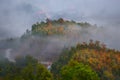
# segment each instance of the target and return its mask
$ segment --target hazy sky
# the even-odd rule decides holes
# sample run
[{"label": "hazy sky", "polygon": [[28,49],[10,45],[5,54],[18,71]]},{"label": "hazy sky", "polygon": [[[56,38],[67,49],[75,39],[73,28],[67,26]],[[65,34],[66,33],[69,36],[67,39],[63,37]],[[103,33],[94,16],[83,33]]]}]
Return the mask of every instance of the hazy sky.
[{"label": "hazy sky", "polygon": [[[52,19],[56,19],[61,17],[67,19],[79,21],[87,21],[93,23],[95,23],[101,25],[108,25],[112,26],[112,29],[110,30],[118,30],[118,28],[120,24],[120,0],[0,0],[0,39],[2,38],[21,35],[25,32],[26,29],[30,29],[32,24],[38,21],[43,20],[47,17],[51,18]],[[110,31],[113,32],[115,31]],[[118,32],[117,34],[119,34]]]}]

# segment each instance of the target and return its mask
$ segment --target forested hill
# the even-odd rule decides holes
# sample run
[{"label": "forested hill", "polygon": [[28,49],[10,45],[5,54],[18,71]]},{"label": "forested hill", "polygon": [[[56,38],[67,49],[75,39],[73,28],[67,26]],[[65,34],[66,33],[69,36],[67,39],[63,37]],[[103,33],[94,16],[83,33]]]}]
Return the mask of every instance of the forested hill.
[{"label": "forested hill", "polygon": [[[26,33],[21,37],[16,39],[12,38],[5,40],[0,41],[0,80],[120,80],[120,51],[113,49],[108,48],[104,43],[100,43],[99,38],[99,34],[101,34],[104,29],[100,28],[99,29],[96,25],[92,25],[86,22],[76,23],[78,22],[64,20],[61,18],[57,20],[52,20],[48,19],[44,22],[37,23],[32,25],[32,29],[30,30],[26,30]],[[39,63],[43,61],[53,63],[52,66],[49,71],[41,64]],[[93,39],[96,37],[97,41]]]},{"label": "forested hill", "polygon": [[[58,78],[63,77],[64,80],[95,80],[99,80],[96,76],[94,72],[95,71],[100,79],[101,80],[120,80],[120,51],[114,50],[116,49],[111,49],[107,48],[105,44],[102,44],[98,41],[89,40],[91,41],[88,43],[85,42],[77,44],[74,48],[73,46],[70,50],[65,49],[61,54],[58,60],[54,62],[52,66],[52,70],[51,70],[55,78]],[[90,70],[91,67],[93,71]],[[89,66],[90,68],[87,67]],[[85,76],[86,75],[88,76]]]},{"label": "forested hill", "polygon": [[96,25],[91,25],[91,24],[86,22],[82,22],[78,23],[74,21],[71,21],[65,20],[61,18],[57,19],[59,20],[54,20],[46,19],[46,21],[38,22],[37,23],[32,25],[32,27],[31,31],[27,30],[26,33],[29,33],[27,34],[32,33],[32,35],[61,35],[66,34],[66,33],[71,31],[74,30],[80,30],[80,28],[83,28],[94,27],[95,29]]},{"label": "forested hill", "polygon": [[42,80],[119,80],[120,78],[120,51],[119,51],[112,49],[107,48],[106,45],[97,41],[90,40],[90,42],[89,43],[83,42],[84,43],[79,43],[74,47],[69,48],[71,49],[65,48],[62,50],[61,54],[57,60],[55,62],[54,60],[52,66],[48,71],[43,65],[38,62],[38,60],[30,56],[20,57],[18,57],[14,60],[17,62],[12,62],[6,59],[7,60],[0,61],[0,80],[39,80],[39,79]]},{"label": "forested hill", "polygon": [[86,22],[82,22],[78,23],[74,21],[69,21],[61,18],[57,20],[54,20],[46,19],[46,21],[38,22],[32,25],[32,26],[31,30],[26,30],[25,34],[24,34],[19,38],[12,38],[0,41],[0,55],[5,56],[9,56],[5,53],[8,51],[10,51],[9,58],[15,58],[16,56],[20,56],[31,55],[41,60],[49,60],[54,61],[58,56],[63,49],[66,48],[73,46],[74,46],[79,42],[86,41],[90,39],[91,35],[95,34],[92,32],[95,30],[97,30],[97,26],[96,25],[92,25]]}]

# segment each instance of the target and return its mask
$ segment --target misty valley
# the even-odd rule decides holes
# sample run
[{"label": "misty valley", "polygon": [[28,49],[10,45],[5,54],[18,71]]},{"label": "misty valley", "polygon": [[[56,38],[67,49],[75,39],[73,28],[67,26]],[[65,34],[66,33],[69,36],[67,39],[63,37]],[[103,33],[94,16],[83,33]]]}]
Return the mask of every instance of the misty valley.
[{"label": "misty valley", "polygon": [[[48,18],[44,21],[38,22],[32,25],[31,30],[27,29],[25,33],[20,37],[10,38],[0,40],[0,80],[120,80],[120,52],[118,49],[114,49],[113,46],[108,45],[108,47],[105,42],[109,39],[108,35],[104,35],[106,31],[104,27],[100,27],[96,25],[93,25],[87,22],[78,22],[71,20],[65,20],[62,18],[57,19],[59,20],[52,20]],[[115,43],[110,43],[113,44]]]}]

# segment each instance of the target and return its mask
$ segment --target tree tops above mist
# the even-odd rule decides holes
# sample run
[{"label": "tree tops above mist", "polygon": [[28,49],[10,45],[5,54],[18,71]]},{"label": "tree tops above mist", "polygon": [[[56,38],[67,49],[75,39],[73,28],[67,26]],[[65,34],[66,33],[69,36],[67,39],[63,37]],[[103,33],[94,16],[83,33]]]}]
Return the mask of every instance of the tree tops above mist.
[{"label": "tree tops above mist", "polygon": [[[78,23],[74,21],[71,21],[65,20],[61,18],[57,19],[59,20],[54,20],[46,19],[46,22],[39,22],[41,23],[37,22],[37,23],[32,25],[32,31],[31,29],[32,34],[41,34],[46,35],[61,34],[65,34],[68,27],[71,26],[69,27],[73,26],[72,27],[76,26],[83,27],[87,27],[94,26],[86,22],[84,22]],[[29,33],[29,31],[26,32]]]}]

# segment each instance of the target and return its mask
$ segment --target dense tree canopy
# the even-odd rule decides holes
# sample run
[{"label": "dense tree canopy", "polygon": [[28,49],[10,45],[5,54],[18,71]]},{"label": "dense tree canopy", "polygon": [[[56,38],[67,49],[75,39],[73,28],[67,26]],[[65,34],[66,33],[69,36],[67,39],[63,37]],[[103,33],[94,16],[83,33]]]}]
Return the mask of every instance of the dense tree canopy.
[{"label": "dense tree canopy", "polygon": [[71,60],[68,65],[67,65],[62,68],[61,75],[62,80],[100,80],[96,72],[91,69],[93,68],[91,68],[87,65],[85,65],[81,63],[76,62],[73,60]]},{"label": "dense tree canopy", "polygon": [[[76,22],[72,20],[73,21],[68,21],[61,18],[57,19],[59,20],[54,20],[46,19],[46,22],[42,22],[38,23],[37,21],[37,23],[32,25],[32,29],[31,32],[34,36],[34,34],[37,35],[61,35],[65,34],[66,30],[66,28],[67,28],[72,25],[74,25],[82,27],[87,27],[94,26],[86,22],[76,23]],[[29,32],[28,30],[27,33]]]},{"label": "dense tree canopy", "polygon": [[59,59],[54,63],[53,63],[51,71],[56,78],[61,77],[60,70],[61,72],[62,67],[63,67],[68,64],[71,59],[76,62],[81,63],[82,63],[91,67],[93,71],[94,70],[97,73],[101,80],[119,80],[120,78],[120,52],[116,50],[112,49],[106,48],[106,45],[104,44],[102,44],[98,41],[93,42],[91,39],[89,43],[82,42],[84,43],[80,44],[80,42],[76,47],[72,47],[69,51],[69,48],[68,50],[64,50],[61,55]]},{"label": "dense tree canopy", "polygon": [[44,66],[37,62],[37,60],[30,56],[25,56],[27,57],[22,57],[16,58],[16,62],[15,63],[11,62],[10,62],[6,60],[1,64],[3,65],[0,65],[1,70],[0,73],[0,78],[2,78],[4,80],[53,80],[52,77],[51,73],[47,70]]}]

